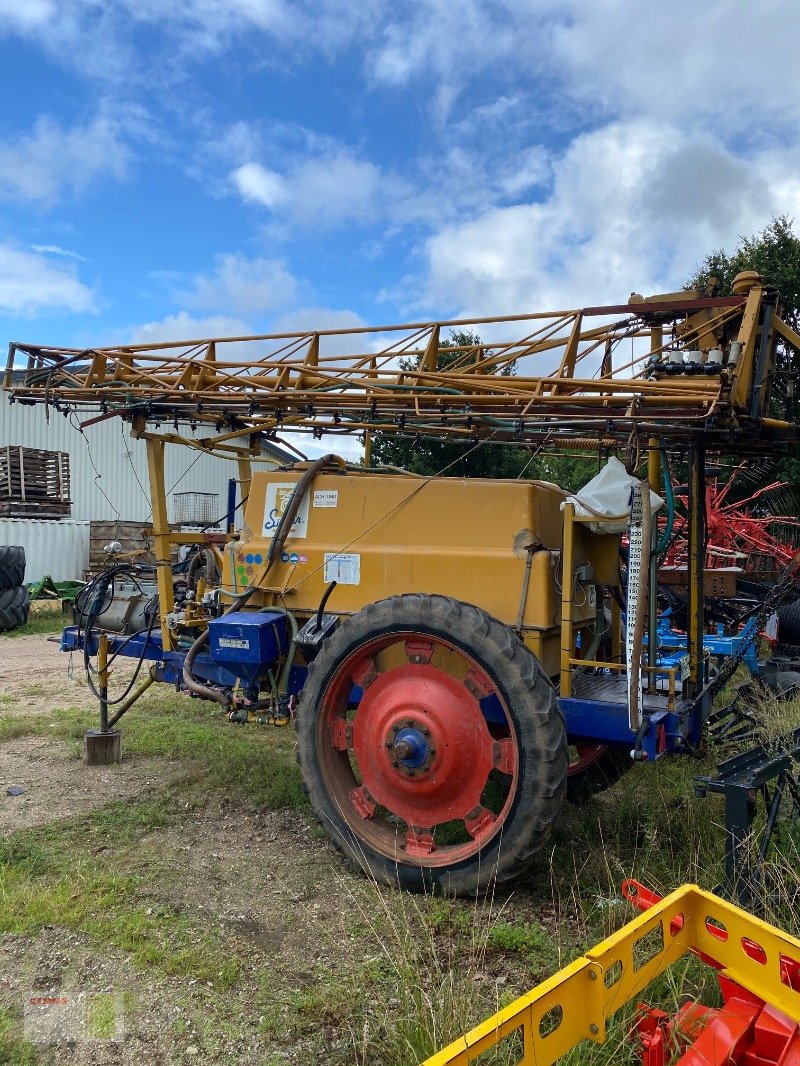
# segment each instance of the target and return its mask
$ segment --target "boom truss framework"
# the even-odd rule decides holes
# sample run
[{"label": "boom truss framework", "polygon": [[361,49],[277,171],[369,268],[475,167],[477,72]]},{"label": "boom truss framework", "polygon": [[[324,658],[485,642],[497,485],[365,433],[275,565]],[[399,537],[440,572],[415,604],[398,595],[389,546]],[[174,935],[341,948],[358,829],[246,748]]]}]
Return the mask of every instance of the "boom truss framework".
[{"label": "boom truss framework", "polygon": [[[282,430],[345,433],[369,431],[507,440],[549,439],[604,446],[655,435],[681,441],[703,438],[707,445],[722,445],[737,437],[766,448],[796,436],[794,423],[766,415],[774,380],[776,343],[800,351],[800,336],[779,318],[778,294],[764,288],[757,279],[730,297],[705,297],[693,292],[643,300],[634,296],[629,304],[507,317],[113,347],[79,350],[12,342],[3,386],[20,402],[47,403],[59,409],[98,408],[102,413],[82,424],[117,415],[130,419],[144,433],[145,423],[174,423],[176,432],[162,438],[218,451],[238,451],[252,433],[274,436]],[[488,339],[475,345],[451,346],[442,337],[447,327],[478,330]],[[214,426],[212,436],[192,442],[179,425]]]}]

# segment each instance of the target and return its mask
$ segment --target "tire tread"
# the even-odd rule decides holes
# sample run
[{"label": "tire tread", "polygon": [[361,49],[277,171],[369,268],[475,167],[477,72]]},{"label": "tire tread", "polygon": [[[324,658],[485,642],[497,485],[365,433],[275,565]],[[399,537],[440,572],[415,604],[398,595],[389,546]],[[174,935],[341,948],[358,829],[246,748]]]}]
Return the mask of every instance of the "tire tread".
[{"label": "tire tread", "polygon": [[367,863],[370,873],[386,882],[419,891],[439,891],[455,895],[470,895],[517,877],[544,846],[565,799],[568,761],[566,732],[552,684],[529,649],[502,623],[474,605],[443,596],[409,593],[372,603],[341,624],[309,667],[305,687],[300,696],[296,724],[299,735],[297,757],[303,776],[304,788],[323,827],[350,863],[363,870],[366,864],[363,849],[352,847],[323,810],[327,796],[314,759],[317,703],[343,657],[371,635],[414,627],[462,640],[469,634],[479,649],[471,654],[493,671],[503,669],[503,685],[510,708],[524,708],[526,721],[517,721],[517,728],[531,730],[538,773],[520,774],[519,793],[501,834],[486,845],[489,856],[481,862],[482,853],[453,867],[425,867],[391,862],[381,857]]}]

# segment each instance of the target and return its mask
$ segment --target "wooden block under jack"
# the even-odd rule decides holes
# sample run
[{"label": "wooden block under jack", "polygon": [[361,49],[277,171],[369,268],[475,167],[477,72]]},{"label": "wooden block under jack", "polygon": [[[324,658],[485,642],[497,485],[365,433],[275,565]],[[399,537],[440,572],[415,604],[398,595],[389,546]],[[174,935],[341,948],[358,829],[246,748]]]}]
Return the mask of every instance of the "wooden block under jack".
[{"label": "wooden block under jack", "polygon": [[98,729],[91,729],[84,734],[84,764],[89,765],[102,765],[122,762],[122,753],[121,742],[122,732],[118,729],[110,729],[105,731]]}]

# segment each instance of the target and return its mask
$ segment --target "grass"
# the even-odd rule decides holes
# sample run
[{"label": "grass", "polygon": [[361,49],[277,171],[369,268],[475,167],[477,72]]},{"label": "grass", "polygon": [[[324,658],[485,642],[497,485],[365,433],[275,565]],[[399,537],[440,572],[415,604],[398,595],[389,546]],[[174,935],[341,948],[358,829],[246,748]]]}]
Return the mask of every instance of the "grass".
[{"label": "grass", "polygon": [[[123,747],[126,756],[161,757],[180,761],[183,786],[195,796],[209,794],[220,789],[269,809],[308,808],[294,757],[294,730],[277,730],[271,727],[239,727],[231,725],[219,711],[210,710],[207,704],[178,695],[159,695],[140,701],[121,723],[124,729]],[[85,730],[96,726],[96,712],[74,707],[60,707],[26,718],[0,714],[0,741],[41,733],[52,739],[66,739],[76,756],[81,749]],[[26,695],[38,695],[40,686],[29,686]]]},{"label": "grass", "polygon": [[[153,904],[148,888],[159,873],[158,866],[137,856],[137,845],[142,837],[176,819],[166,799],[150,802],[112,804],[91,815],[13,835],[0,842],[0,933],[32,936],[47,927],[64,927],[86,934],[92,941],[127,952],[136,966],[155,970],[166,976],[185,975],[210,984],[222,992],[240,980],[247,960],[233,955],[218,934],[183,918],[173,906]],[[101,864],[95,858],[99,840],[108,855]]]},{"label": "grass", "polygon": [[60,610],[30,611],[26,624],[16,629],[4,632],[2,636],[13,639],[23,636],[36,635],[49,635],[61,632],[66,624],[69,624],[69,618]]},{"label": "grass", "polygon": [[34,1066],[37,1060],[33,1046],[21,1036],[21,1025],[17,1016],[10,1010],[0,1007],[0,1062],[6,1066]]}]

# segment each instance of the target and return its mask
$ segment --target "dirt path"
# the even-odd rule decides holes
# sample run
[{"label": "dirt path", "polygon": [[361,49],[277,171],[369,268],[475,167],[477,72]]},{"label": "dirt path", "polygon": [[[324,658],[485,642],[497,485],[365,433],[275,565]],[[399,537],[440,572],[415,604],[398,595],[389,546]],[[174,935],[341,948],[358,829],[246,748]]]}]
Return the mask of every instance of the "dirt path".
[{"label": "dirt path", "polygon": [[[95,726],[96,701],[82,678],[81,665],[59,650],[59,646],[40,634],[13,638],[0,638],[0,713],[6,718],[27,719],[36,730],[34,735],[20,736],[6,741],[0,748],[0,829],[2,833],[69,818],[94,810],[115,799],[130,799],[160,787],[176,773],[167,759],[129,757],[118,766],[86,767],[63,740],[49,740],[47,730],[56,729],[64,708],[85,710],[86,728]],[[117,667],[115,681],[130,675],[130,662],[120,662]],[[8,796],[8,788],[24,790],[19,796]]]},{"label": "dirt path", "polygon": [[[368,886],[346,868],[304,811],[263,809],[215,793],[200,808],[188,803],[166,827],[147,832],[131,847],[135,869],[144,871],[141,894],[152,902],[143,914],[162,909],[192,929],[215,935],[236,956],[250,959],[252,973],[224,993],[179,972],[168,977],[134,963],[130,954],[71,927],[49,926],[28,935],[18,932],[0,935],[0,1005],[19,1019],[30,995],[72,996],[83,989],[120,994],[124,1000],[125,1039],[121,1042],[36,1046],[37,1061],[49,1064],[160,1064],[187,1063],[298,1064],[316,1061],[320,1038],[332,1053],[340,1039],[335,1033],[286,1036],[280,1007],[265,1008],[265,982],[291,997],[313,991],[319,974],[363,958],[363,948],[353,930],[352,916],[362,905],[358,900]],[[119,766],[85,767],[80,757],[81,708],[88,728],[93,725],[96,702],[80,678],[81,664],[75,661],[75,678],[68,676],[68,657],[44,636],[0,637],[0,714],[11,730],[0,744],[0,834],[59,823],[95,811],[114,800],[134,801],[159,796],[187,769],[177,754],[169,758],[127,754]],[[101,871],[108,858],[102,845],[92,849],[92,862]],[[70,740],[57,731],[67,712],[75,724]],[[217,1018],[221,1006],[232,1021],[229,1027]],[[6,794],[11,785],[24,790],[18,797]],[[131,666],[121,663],[117,683]],[[340,1064],[353,1060],[340,1048]],[[30,725],[36,732],[13,735]],[[2,922],[2,888],[0,884],[0,926]]]}]

